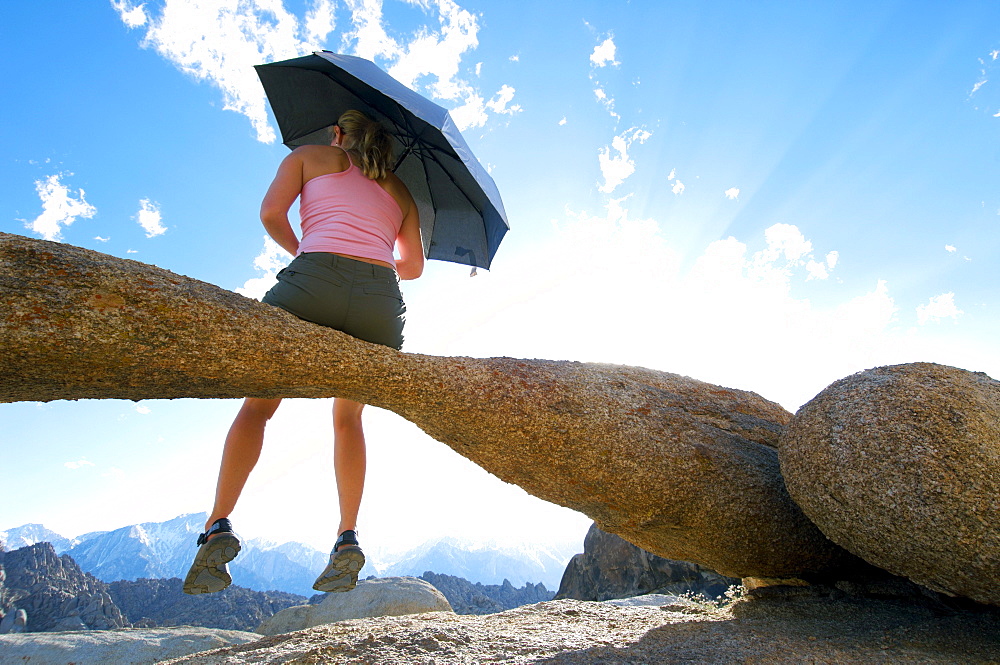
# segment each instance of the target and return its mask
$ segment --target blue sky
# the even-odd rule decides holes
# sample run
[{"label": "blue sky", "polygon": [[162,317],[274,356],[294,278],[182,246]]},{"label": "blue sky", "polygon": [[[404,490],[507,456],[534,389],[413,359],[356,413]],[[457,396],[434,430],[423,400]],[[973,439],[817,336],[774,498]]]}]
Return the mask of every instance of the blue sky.
[{"label": "blue sky", "polygon": [[[988,2],[577,2],[525,3],[377,0],[182,0],[63,2],[6,6],[0,51],[7,65],[0,142],[0,230],[66,242],[159,266],[253,296],[263,292],[284,258],[267,243],[256,216],[261,197],[286,149],[273,139],[266,103],[251,66],[323,49],[365,56],[452,111],[471,147],[497,181],[512,226],[489,272],[432,262],[422,279],[403,285],[409,309],[406,350],[443,355],[538,357],[641,365],[757,392],[793,411],[831,382],[854,371],[895,362],[936,361],[1000,376],[997,270],[1000,199],[1000,7]],[[0,510],[0,529],[37,521],[68,536],[209,509],[223,436],[238,405],[232,401],[153,400],[0,405],[0,434],[8,499]],[[395,416],[371,409],[367,421],[372,467],[361,527],[369,540],[400,548],[440,535],[553,542],[581,538],[589,520],[502,484]],[[263,459],[233,520],[249,534],[328,547],[334,512],[328,401],[286,403],[272,425]]]}]

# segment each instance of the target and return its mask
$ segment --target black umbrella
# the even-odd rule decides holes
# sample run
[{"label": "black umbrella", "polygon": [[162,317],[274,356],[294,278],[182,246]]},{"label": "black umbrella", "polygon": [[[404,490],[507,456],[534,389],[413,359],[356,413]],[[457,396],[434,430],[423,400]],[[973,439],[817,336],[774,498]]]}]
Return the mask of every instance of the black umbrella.
[{"label": "black umbrella", "polygon": [[380,121],[394,138],[396,159],[395,172],[407,186],[417,203],[420,214],[422,238],[426,257],[488,269],[501,240],[509,227],[499,193],[494,182],[472,153],[447,111],[401,84],[367,59],[321,51],[308,56],[255,66],[280,129],[283,143],[291,148],[309,144],[329,144],[332,137],[328,130],[345,110],[356,109]]}]

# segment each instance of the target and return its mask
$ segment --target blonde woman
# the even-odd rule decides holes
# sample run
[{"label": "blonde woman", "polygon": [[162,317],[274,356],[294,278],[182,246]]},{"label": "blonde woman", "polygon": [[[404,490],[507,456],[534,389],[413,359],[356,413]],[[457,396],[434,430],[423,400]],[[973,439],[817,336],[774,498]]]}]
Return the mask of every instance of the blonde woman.
[{"label": "blonde woman", "polygon": [[[388,132],[377,122],[354,110],[345,112],[332,129],[332,144],[300,146],[283,160],[262,202],[260,217],[268,234],[295,259],[277,275],[279,280],[262,301],[283,308],[301,318],[342,331],[363,340],[401,349],[405,309],[397,281],[419,278],[424,262],[417,206],[403,182],[391,172],[392,148]],[[280,404],[281,399],[246,398],[225,441],[214,506],[198,543],[199,549],[183,586],[186,594],[217,592],[232,584],[227,565],[240,551],[240,543],[228,519],[260,454],[266,424]],[[338,398],[334,400],[334,462],[340,511],[338,535],[327,567],[313,585],[318,591],[348,591],[354,588],[365,559],[357,538],[357,519],[364,486],[366,461],[361,402]],[[301,240],[293,230],[287,215],[292,203],[300,196]]]}]

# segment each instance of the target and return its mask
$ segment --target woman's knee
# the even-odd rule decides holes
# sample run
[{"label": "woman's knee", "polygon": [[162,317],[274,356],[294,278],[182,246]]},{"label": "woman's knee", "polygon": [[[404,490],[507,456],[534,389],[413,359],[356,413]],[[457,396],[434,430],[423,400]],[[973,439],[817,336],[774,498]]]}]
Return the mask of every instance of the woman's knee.
[{"label": "woman's knee", "polygon": [[246,398],[240,412],[241,415],[259,420],[267,421],[273,416],[281,402],[281,398],[270,399],[258,398]]},{"label": "woman's knee", "polygon": [[362,425],[362,411],[365,404],[346,399],[338,398],[334,400],[333,416],[334,426],[335,430],[341,429],[360,429]]}]

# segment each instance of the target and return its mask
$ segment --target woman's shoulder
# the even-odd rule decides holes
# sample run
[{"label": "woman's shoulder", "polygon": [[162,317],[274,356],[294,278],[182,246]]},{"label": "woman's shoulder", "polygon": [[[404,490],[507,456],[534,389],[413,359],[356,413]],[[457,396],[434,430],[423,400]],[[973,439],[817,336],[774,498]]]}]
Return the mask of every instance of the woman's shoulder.
[{"label": "woman's shoulder", "polygon": [[346,157],[346,151],[337,146],[327,145],[310,144],[297,147],[292,151],[292,155],[296,155],[303,159],[316,158],[322,158],[326,159],[340,157]]},{"label": "woman's shoulder", "polygon": [[335,146],[317,145],[307,145],[296,148],[292,153],[301,161],[303,174],[305,181],[324,174],[341,172],[350,168],[351,163],[347,154],[343,149]]}]

